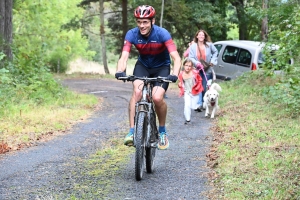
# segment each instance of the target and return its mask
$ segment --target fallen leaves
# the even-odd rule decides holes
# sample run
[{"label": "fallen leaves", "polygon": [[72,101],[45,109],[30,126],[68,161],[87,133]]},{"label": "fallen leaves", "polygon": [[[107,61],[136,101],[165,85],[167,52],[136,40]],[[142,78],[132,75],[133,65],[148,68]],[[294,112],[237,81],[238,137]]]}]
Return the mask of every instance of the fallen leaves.
[{"label": "fallen leaves", "polygon": [[0,143],[0,154],[3,154],[7,152],[11,149],[8,145],[8,144],[2,141]]},{"label": "fallen leaves", "polygon": [[218,162],[216,161],[219,156],[217,154],[217,149],[215,148],[211,148],[210,151],[206,156],[208,160],[207,159],[207,163],[208,167],[213,168],[217,166],[218,164]]}]

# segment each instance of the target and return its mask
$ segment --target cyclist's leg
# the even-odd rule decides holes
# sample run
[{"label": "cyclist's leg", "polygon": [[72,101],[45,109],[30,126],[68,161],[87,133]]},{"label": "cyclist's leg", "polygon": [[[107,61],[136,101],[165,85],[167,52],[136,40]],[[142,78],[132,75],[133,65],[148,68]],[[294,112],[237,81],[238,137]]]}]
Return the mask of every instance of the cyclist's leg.
[{"label": "cyclist's leg", "polygon": [[164,150],[168,148],[169,147],[169,143],[165,126],[167,111],[167,105],[164,99],[165,89],[159,86],[155,86],[153,89],[153,93],[152,95],[155,106],[155,108],[157,115],[159,123],[158,132],[159,130],[159,136],[158,149]]},{"label": "cyclist's leg", "polygon": [[[136,102],[137,102],[141,99],[142,93],[143,82],[140,80],[135,80],[133,83],[133,91],[132,96],[130,102],[129,108],[130,124],[131,127],[134,127],[135,106]],[[133,73],[134,76],[143,77],[145,76],[149,77],[149,73],[147,68],[138,61],[137,60]]]},{"label": "cyclist's leg", "polygon": [[[129,132],[126,136],[124,140],[124,144],[129,146],[133,144],[133,138],[134,126],[135,108],[135,103],[141,99],[141,90],[143,82],[139,80],[135,80],[133,83],[133,90],[131,98],[129,104],[128,109],[129,119],[129,123],[130,127]],[[137,62],[134,69],[133,75],[141,77],[145,76],[149,76],[147,70],[140,62]]]},{"label": "cyclist's leg", "polygon": [[[167,91],[169,84],[170,83],[160,83],[156,82],[154,85],[153,91],[152,92],[153,100],[155,104],[155,109],[158,117],[159,125],[160,126],[165,126],[167,110],[167,105],[164,99],[165,92]],[[170,73],[170,66],[161,66],[163,67],[154,68],[150,70],[150,77],[156,77],[160,76],[163,77],[167,77]]]},{"label": "cyclist's leg", "polygon": [[[167,105],[164,99],[164,95],[168,88],[168,83],[155,83],[152,93],[153,100],[155,104],[155,109],[158,117],[159,125],[160,139],[158,144],[158,148],[161,149],[167,149],[169,146],[169,140],[168,142],[165,126],[167,111]],[[151,69],[151,77],[158,77],[156,76],[167,77],[170,73],[170,66],[165,66],[157,68]]]},{"label": "cyclist's leg", "polygon": [[135,106],[136,102],[137,102],[141,99],[142,93],[141,88],[143,84],[144,83],[140,80],[135,80],[133,83],[133,89],[132,96],[130,100],[129,107],[129,121],[130,127],[134,127],[134,122],[135,110]]},{"label": "cyclist's leg", "polygon": [[165,126],[167,110],[167,105],[164,99],[164,96],[165,92],[164,88],[157,86],[156,85],[153,89],[153,93],[152,95],[155,106],[155,109],[158,117],[159,125],[160,126]]}]

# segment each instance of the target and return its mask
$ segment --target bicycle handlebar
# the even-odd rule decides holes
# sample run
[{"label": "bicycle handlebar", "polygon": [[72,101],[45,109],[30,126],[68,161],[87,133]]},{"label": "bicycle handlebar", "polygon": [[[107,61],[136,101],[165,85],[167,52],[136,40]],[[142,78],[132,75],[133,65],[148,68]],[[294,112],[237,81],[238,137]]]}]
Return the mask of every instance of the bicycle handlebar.
[{"label": "bicycle handlebar", "polygon": [[132,81],[132,82],[136,80],[141,80],[145,82],[145,81],[152,82],[169,82],[169,83],[173,82],[167,79],[169,78],[165,77],[160,77],[160,76],[153,78],[143,77],[139,77],[132,75],[131,76],[121,77],[116,78],[119,80],[123,80],[124,82],[127,81]]}]

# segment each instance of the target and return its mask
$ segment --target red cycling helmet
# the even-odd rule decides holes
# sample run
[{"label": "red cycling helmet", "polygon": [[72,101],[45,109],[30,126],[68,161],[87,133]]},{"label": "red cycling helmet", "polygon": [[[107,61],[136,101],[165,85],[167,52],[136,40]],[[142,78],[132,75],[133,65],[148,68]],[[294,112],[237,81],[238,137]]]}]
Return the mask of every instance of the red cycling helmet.
[{"label": "red cycling helmet", "polygon": [[151,19],[155,17],[155,10],[152,6],[146,5],[141,5],[143,6],[139,6],[135,9],[134,14],[135,18],[144,19]]}]

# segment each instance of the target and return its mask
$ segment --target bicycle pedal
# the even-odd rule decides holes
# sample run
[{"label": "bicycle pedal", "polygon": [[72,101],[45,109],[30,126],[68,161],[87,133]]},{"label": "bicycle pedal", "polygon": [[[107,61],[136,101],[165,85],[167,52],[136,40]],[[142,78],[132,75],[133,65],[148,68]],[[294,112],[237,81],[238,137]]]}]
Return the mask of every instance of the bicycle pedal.
[{"label": "bicycle pedal", "polygon": [[151,144],[152,149],[153,148],[157,148],[158,142],[154,142],[152,143]]}]

